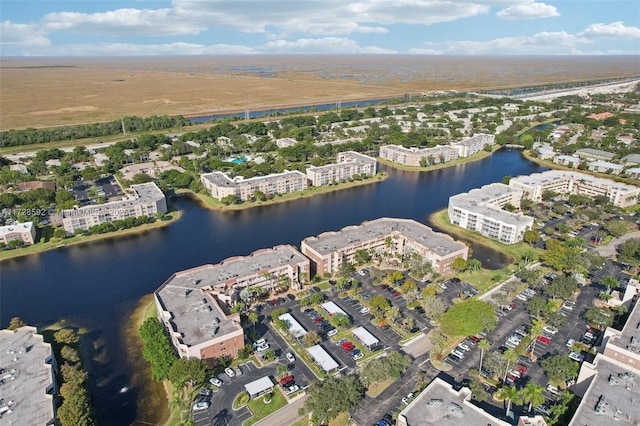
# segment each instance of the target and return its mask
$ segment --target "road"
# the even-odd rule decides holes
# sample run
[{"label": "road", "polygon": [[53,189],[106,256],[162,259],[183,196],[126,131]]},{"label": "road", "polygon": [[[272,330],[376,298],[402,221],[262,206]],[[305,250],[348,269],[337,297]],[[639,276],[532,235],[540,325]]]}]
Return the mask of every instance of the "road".
[{"label": "road", "polygon": [[303,395],[276,412],[254,424],[257,426],[273,426],[290,425],[296,422],[302,417],[298,413],[299,408],[303,406],[307,396]]},{"label": "road", "polygon": [[629,233],[622,236],[614,239],[609,243],[607,245],[596,247],[595,250],[600,255],[607,258],[613,258],[616,254],[616,246],[628,240],[636,238],[640,238],[640,230],[635,232]]}]

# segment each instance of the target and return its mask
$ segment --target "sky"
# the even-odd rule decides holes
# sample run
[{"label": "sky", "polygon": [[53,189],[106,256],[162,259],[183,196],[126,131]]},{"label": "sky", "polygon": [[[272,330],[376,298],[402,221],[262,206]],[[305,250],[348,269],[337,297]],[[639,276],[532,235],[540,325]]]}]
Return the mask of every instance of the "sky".
[{"label": "sky", "polygon": [[0,56],[145,56],[269,54],[418,54],[441,55],[640,55],[640,0],[447,0],[113,0],[1,0],[0,5]]}]

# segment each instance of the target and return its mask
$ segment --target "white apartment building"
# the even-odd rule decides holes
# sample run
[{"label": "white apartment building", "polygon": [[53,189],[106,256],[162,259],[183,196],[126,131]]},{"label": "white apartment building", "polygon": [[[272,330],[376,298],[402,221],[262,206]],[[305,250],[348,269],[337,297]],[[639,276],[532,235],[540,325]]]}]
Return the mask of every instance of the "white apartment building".
[{"label": "white apartment building", "polygon": [[22,223],[17,223],[12,225],[0,226],[0,243],[7,245],[12,241],[18,240],[24,245],[30,245],[34,244],[36,236],[36,229],[33,222],[26,222]]},{"label": "white apartment building", "polygon": [[457,149],[459,157],[465,158],[473,155],[483,150],[487,146],[491,146],[494,144],[495,136],[486,134],[479,134],[470,138],[457,142],[452,142],[451,145]]},{"label": "white apartment building", "polygon": [[495,183],[450,197],[448,208],[448,216],[452,224],[470,230],[478,232],[482,235],[506,244],[513,244],[523,240],[525,230],[531,229],[533,225],[533,218],[519,213],[514,213],[503,210],[504,205],[511,204],[518,209],[523,191],[513,189],[503,183]]},{"label": "white apartment building", "polygon": [[235,195],[237,199],[244,201],[252,199],[257,190],[268,196],[272,196],[276,194],[283,194],[300,191],[308,188],[307,176],[299,171],[286,171],[282,173],[255,177],[246,179],[241,176],[231,178],[222,172],[214,172],[201,175],[201,182],[214,198],[220,200],[230,195]]},{"label": "white apartment building", "polygon": [[98,205],[89,205],[81,207],[76,206],[72,209],[63,210],[62,215],[62,220],[63,226],[68,235],[72,235],[78,230],[87,230],[92,227],[107,222],[145,216],[151,217],[158,213],[163,213],[167,212],[167,207],[165,194],[152,182],[135,185],[131,185],[127,194],[121,200],[113,201]]},{"label": "white apartment building", "polygon": [[345,181],[356,175],[365,176],[371,176],[375,175],[377,167],[377,163],[376,159],[363,154],[351,151],[339,153],[337,157],[337,163],[317,167],[311,166],[306,171],[307,177],[313,186],[322,186]]},{"label": "white apartment building", "polygon": [[599,178],[580,172],[551,170],[526,176],[521,176],[511,179],[509,184],[511,188],[523,191],[523,197],[537,202],[542,200],[542,194],[547,191],[555,192],[563,195],[576,194],[586,195],[592,198],[598,196],[605,196],[616,206],[624,208],[637,204],[640,193],[639,187],[617,182],[607,179]]},{"label": "white apartment building", "polygon": [[382,218],[371,221],[364,222],[360,225],[346,227],[337,232],[326,232],[314,237],[309,237],[301,242],[301,252],[310,259],[316,274],[335,274],[343,262],[353,263],[355,259],[355,253],[359,250],[365,250],[375,257],[381,257],[399,255],[403,256],[417,253],[425,260],[431,263],[434,271],[444,275],[453,272],[451,265],[454,260],[459,257],[466,259],[468,254],[468,247],[464,244],[454,240],[448,235],[435,232],[425,225],[413,220],[393,218]]},{"label": "white apartment building", "polygon": [[439,145],[435,147],[427,148],[419,148],[415,147],[407,148],[397,145],[385,145],[380,148],[380,158],[387,160],[403,165],[417,167],[421,166],[421,160],[425,160],[427,165],[438,164],[455,160],[459,157],[459,151],[453,147],[444,145]]}]

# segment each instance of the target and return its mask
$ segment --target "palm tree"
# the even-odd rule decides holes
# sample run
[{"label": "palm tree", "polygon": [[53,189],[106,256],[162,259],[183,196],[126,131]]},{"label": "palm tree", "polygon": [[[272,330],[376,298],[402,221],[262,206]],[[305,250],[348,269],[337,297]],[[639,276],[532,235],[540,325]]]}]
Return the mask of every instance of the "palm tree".
[{"label": "palm tree", "polygon": [[506,412],[505,416],[508,416],[511,410],[512,402],[517,404],[521,403],[521,399],[519,391],[514,387],[504,387],[501,392],[502,396],[507,403]]},{"label": "palm tree", "polygon": [[259,316],[257,312],[253,311],[251,312],[250,312],[248,316],[248,320],[253,324],[253,330],[255,333],[255,325],[258,321],[259,320]]},{"label": "palm tree", "polygon": [[543,392],[543,388],[534,384],[533,382],[528,382],[521,392],[522,401],[529,404],[528,411],[529,413],[533,406],[537,406],[545,402],[545,398]]},{"label": "palm tree", "polygon": [[289,369],[287,365],[283,364],[278,364],[277,368],[276,369],[277,376],[284,376],[288,373]]},{"label": "palm tree", "polygon": [[506,361],[506,366],[503,378],[503,383],[506,379],[506,376],[512,363],[516,361],[517,360],[519,356],[517,352],[513,349],[508,349],[504,352],[503,356]]},{"label": "palm tree", "polygon": [[485,339],[483,339],[478,342],[478,347],[481,351],[480,362],[479,370],[481,374],[482,372],[483,359],[485,350],[489,349],[491,345],[489,341]]},{"label": "palm tree", "polygon": [[537,341],[537,337],[541,335],[543,332],[543,324],[541,320],[534,320],[532,324],[532,327],[530,331],[530,335],[532,339],[531,349],[531,353],[535,356],[535,346]]}]

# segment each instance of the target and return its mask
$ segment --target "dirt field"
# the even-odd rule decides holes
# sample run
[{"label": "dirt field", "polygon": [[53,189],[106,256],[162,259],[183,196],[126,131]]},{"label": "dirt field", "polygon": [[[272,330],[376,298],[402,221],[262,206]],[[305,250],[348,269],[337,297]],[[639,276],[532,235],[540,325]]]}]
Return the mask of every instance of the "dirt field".
[{"label": "dirt field", "polygon": [[437,90],[457,90],[508,87],[530,84],[632,75],[637,74],[637,57],[615,57],[604,60],[600,57],[519,57],[515,58],[392,56],[334,56],[245,56],[241,57],[199,57],[91,59],[27,58],[3,59],[0,64],[0,129],[51,126],[111,120],[127,115],[178,114],[193,116],[222,112],[264,109],[268,107],[391,97]]}]

